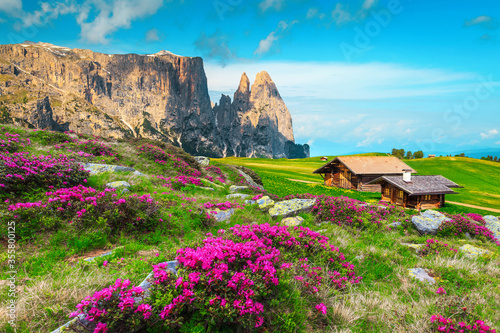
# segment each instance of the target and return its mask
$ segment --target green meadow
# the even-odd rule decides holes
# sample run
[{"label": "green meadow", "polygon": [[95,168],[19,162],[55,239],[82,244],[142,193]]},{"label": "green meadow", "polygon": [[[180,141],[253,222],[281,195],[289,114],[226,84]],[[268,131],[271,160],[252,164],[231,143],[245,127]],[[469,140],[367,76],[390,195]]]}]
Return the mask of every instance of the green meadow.
[{"label": "green meadow", "polygon": [[[108,310],[86,327],[76,324],[63,331],[69,333],[94,332],[190,332],[318,332],[440,332],[431,319],[434,315],[474,324],[479,320],[496,329],[500,328],[500,247],[490,238],[477,234],[468,239],[452,225],[440,230],[437,235],[420,235],[410,221],[415,212],[394,207],[382,208],[375,205],[365,210],[348,199],[331,198],[342,196],[374,203],[379,200],[379,193],[364,193],[323,186],[320,177],[311,172],[325,163],[316,158],[297,160],[277,160],[240,158],[212,159],[209,166],[203,168],[181,149],[147,139],[117,140],[24,129],[5,124],[0,130],[0,136],[10,144],[9,151],[1,152],[0,185],[0,237],[5,247],[10,239],[15,239],[15,264],[10,262],[13,254],[3,251],[0,255],[0,332],[51,332],[65,323],[82,300],[116,283],[117,279],[128,279],[132,285],[138,286],[158,264],[175,259],[182,249],[201,249],[212,234],[219,240],[236,242],[223,250],[235,250],[250,240],[236,235],[233,229],[245,227],[263,230],[286,229],[300,245],[284,247],[282,239],[274,236],[265,239],[280,253],[275,262],[279,284],[273,286],[259,275],[264,269],[248,269],[248,255],[244,251],[236,265],[229,256],[226,263],[229,269],[219,283],[193,286],[194,298],[163,319],[160,314],[182,290],[175,285],[179,277],[188,278],[191,274],[211,272],[211,268],[181,266],[177,274],[142,300],[153,307],[151,318],[141,314],[137,305],[125,307],[115,292],[110,299],[97,302],[92,309]],[[495,206],[498,201],[487,201],[498,189],[498,166],[493,163],[466,159],[444,159],[408,161],[420,173],[440,173],[466,187],[453,197],[470,197],[470,203],[480,204],[472,198],[483,188],[481,204]],[[277,201],[288,195],[308,193],[328,196],[315,202],[316,208],[299,214],[303,219],[300,227],[287,227],[282,216],[273,217],[264,209],[241,198],[227,197],[232,191],[230,185],[245,185],[238,170],[231,165],[241,165],[252,169],[255,173],[248,170],[254,181],[263,183],[266,191],[249,188],[238,190],[251,197],[268,194]],[[240,296],[226,283],[236,275],[235,271],[256,281],[255,299],[264,306],[264,311],[243,318],[235,309]],[[8,169],[17,167],[8,161],[21,152],[31,162],[49,154],[58,160],[50,170],[14,178]],[[130,166],[141,172],[106,172],[82,177],[78,168],[67,168],[65,157],[80,163],[90,162]],[[230,219],[218,222],[208,213],[214,205],[229,205],[235,210]],[[360,280],[338,287],[336,275],[348,272],[341,262],[348,262]],[[435,279],[434,285],[416,280],[407,272],[415,268],[423,268]],[[472,258],[457,250],[466,243],[489,252]],[[449,204],[443,210],[448,213],[492,213]],[[109,190],[108,182],[125,181],[131,185],[127,190]],[[52,175],[54,171],[71,173],[64,181]],[[16,305],[15,321],[8,315],[12,299]],[[213,302],[220,295],[232,301],[224,305]],[[343,257],[330,262],[336,248]],[[323,247],[307,234],[335,248]],[[418,252],[407,243],[421,244]],[[15,238],[11,236],[12,220],[15,224]],[[96,329],[97,322],[110,328]],[[473,177],[480,169],[484,178]],[[251,240],[264,238],[258,232]],[[15,283],[10,282],[14,271]]]},{"label": "green meadow", "polygon": [[[416,170],[419,175],[442,175],[464,187],[464,188],[453,189],[459,194],[448,195],[446,200],[467,204],[496,209],[500,209],[500,163],[469,158],[455,157],[441,157],[431,159],[405,160],[403,161]],[[312,172],[326,163],[318,157],[291,160],[283,159],[276,159],[240,158],[230,157],[216,160],[222,163],[244,166],[253,169],[262,177],[264,184],[269,191],[278,195],[286,195],[294,193],[304,193],[334,195],[344,195],[356,199],[368,201],[374,201],[380,198],[380,194],[365,193],[323,186],[321,176]],[[452,204],[448,204],[442,210],[450,212],[454,211],[461,212],[478,212],[486,214],[488,212]],[[377,153],[361,154],[360,156],[383,156],[387,154]],[[294,181],[298,180],[318,183],[314,184]],[[328,161],[332,160],[336,156],[328,156]]]}]

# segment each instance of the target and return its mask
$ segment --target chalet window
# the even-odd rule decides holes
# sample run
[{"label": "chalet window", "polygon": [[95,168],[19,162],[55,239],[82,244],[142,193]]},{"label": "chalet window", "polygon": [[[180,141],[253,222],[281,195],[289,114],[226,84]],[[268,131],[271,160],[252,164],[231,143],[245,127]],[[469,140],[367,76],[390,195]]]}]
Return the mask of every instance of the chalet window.
[{"label": "chalet window", "polygon": [[424,200],[429,201],[431,200],[431,195],[424,195]]},{"label": "chalet window", "polygon": [[391,193],[391,190],[389,188],[385,188],[384,192],[385,194],[385,196],[389,197]]},{"label": "chalet window", "polygon": [[398,193],[398,197],[401,199],[403,199],[404,195],[404,192],[403,191],[399,191]]}]

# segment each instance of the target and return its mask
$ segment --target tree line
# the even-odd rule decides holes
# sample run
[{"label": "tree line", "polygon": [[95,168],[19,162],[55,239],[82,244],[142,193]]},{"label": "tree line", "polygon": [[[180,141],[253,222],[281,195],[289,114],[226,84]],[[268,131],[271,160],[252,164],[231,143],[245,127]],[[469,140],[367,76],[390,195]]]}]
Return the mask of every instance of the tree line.
[{"label": "tree line", "polygon": [[423,151],[420,150],[413,153],[411,151],[407,151],[406,154],[404,149],[399,149],[393,148],[391,154],[391,155],[396,157],[400,159],[419,159],[424,157],[424,155]]},{"label": "tree line", "polygon": [[495,162],[500,162],[500,159],[496,156],[494,157],[489,155],[486,157],[481,157],[481,160],[487,160]]}]

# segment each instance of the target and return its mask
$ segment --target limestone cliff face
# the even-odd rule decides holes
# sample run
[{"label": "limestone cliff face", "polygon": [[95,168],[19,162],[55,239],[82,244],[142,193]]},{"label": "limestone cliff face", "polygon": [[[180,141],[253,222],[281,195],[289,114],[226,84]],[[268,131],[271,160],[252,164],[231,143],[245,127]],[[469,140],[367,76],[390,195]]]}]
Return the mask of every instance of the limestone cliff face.
[{"label": "limestone cliff face", "polygon": [[47,121],[33,123],[33,114],[37,109],[36,105],[48,97],[48,106],[52,111],[55,122],[66,123],[69,129],[84,133],[115,137],[136,136],[150,137],[178,144],[191,153],[218,156],[222,155],[213,113],[208,93],[202,58],[180,57],[164,51],[151,55],[126,54],[122,55],[110,55],[93,52],[89,50],[70,49],[43,43],[29,44],[0,45],[0,67],[4,78],[3,82],[8,82],[2,94],[26,94],[27,100],[21,107],[4,102],[4,107],[8,108],[11,116],[39,128],[56,128]]},{"label": "limestone cliff face", "polygon": [[218,105],[212,106],[208,93],[207,82],[202,59],[198,57],[183,57],[164,51],[149,55],[128,54],[118,55],[109,55],[81,49],[71,49],[50,44],[26,42],[22,44],[0,45],[0,110],[2,121],[9,121],[20,125],[61,131],[72,130],[80,133],[119,138],[138,136],[157,139],[179,145],[191,154],[214,156],[252,156],[285,157],[285,142],[293,140],[291,117],[273,82],[266,72],[259,73],[251,89],[248,77],[244,74],[232,102],[229,96],[223,95]]},{"label": "limestone cliff face", "polygon": [[262,157],[279,158],[288,157],[285,148],[285,143],[289,141],[294,144],[294,141],[291,116],[274,83],[268,73],[264,71],[258,73],[250,90],[250,83],[246,73],[242,75],[239,86],[234,95],[232,104],[229,96],[222,95],[219,103],[214,106],[214,112],[217,118],[217,124],[224,147],[224,153],[228,156]]}]

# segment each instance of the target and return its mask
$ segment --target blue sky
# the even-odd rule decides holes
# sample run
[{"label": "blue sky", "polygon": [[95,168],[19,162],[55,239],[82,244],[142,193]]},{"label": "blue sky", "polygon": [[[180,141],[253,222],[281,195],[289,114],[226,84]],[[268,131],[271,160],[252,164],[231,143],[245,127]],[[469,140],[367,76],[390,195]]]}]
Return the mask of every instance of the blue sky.
[{"label": "blue sky", "polygon": [[253,82],[256,72],[267,70],[275,82],[292,115],[296,142],[311,144],[311,155],[325,155],[372,151],[389,151],[394,147],[415,151],[446,153],[483,149],[500,152],[500,6],[497,0],[422,1],[400,0],[354,0],[332,1],[272,0],[247,1],[243,0],[174,1],[162,0],[75,0],[42,2],[22,0],[1,0],[0,5],[0,44],[17,43],[25,40],[40,41],[71,47],[86,48],[105,53],[155,53],[163,49],[185,56],[200,56],[204,59],[212,101],[217,102],[221,93],[232,95],[237,87],[241,73],[245,71]]}]

